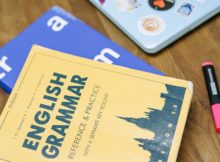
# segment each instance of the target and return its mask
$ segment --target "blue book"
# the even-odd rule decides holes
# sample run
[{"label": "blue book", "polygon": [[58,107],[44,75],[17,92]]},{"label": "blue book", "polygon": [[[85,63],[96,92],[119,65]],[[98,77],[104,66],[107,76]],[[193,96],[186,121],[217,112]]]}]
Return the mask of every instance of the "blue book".
[{"label": "blue book", "polygon": [[9,93],[11,92],[23,66],[25,62],[29,52],[33,44],[37,44],[45,47],[86,58],[111,64],[114,64],[131,68],[163,75],[164,74],[147,64],[135,56],[93,29],[75,17],[58,6],[54,6],[19,35],[14,39],[0,49],[0,85],[5,91]]}]

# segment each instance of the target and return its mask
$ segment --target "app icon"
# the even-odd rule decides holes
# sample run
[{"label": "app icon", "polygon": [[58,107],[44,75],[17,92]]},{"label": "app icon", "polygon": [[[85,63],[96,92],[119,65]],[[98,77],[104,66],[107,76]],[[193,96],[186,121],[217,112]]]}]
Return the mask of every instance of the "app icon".
[{"label": "app icon", "polygon": [[130,12],[140,7],[141,5],[139,2],[139,0],[117,0],[117,2],[116,0],[119,11],[125,11]]},{"label": "app icon", "polygon": [[148,35],[153,36],[158,35],[162,32],[164,31],[165,27],[165,23],[163,19],[157,16],[151,15],[149,16],[145,16],[139,19],[137,23],[138,30],[142,33],[146,35]]},{"label": "app icon", "polygon": [[167,10],[173,7],[175,3],[175,0],[149,0],[149,4],[153,9],[158,10],[162,10],[160,11]]},{"label": "app icon", "polygon": [[104,4],[106,0],[99,0],[100,4],[104,5],[102,4]]},{"label": "app icon", "polygon": [[183,2],[180,6],[177,11],[178,13],[184,16],[190,16],[193,12],[195,8],[196,7],[192,4],[188,2]]}]

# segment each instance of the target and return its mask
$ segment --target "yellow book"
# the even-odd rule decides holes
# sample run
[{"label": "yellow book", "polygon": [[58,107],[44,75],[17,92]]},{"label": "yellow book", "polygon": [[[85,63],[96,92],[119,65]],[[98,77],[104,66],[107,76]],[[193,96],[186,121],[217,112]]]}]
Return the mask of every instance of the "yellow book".
[{"label": "yellow book", "polygon": [[166,162],[175,162],[177,156],[192,96],[192,83],[190,82],[157,75],[121,67],[93,61],[73,56],[38,46],[34,46],[31,51],[18,80],[1,115],[0,122],[0,162]]}]

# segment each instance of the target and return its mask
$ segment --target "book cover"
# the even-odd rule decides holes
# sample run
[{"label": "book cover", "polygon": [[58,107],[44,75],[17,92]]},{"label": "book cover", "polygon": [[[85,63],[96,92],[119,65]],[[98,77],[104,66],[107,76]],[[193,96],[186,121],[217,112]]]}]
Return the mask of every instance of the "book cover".
[{"label": "book cover", "polygon": [[43,15],[25,30],[14,39],[8,43],[0,49],[1,58],[0,56],[0,86],[6,91],[10,93],[19,75],[24,63],[33,44],[37,44],[53,49],[91,59],[108,63],[127,67],[150,72],[159,74],[163,74],[162,73],[149,65],[124,49],[104,36],[88,26],[84,23],[72,15],[61,8],[57,6],[55,6]]},{"label": "book cover", "polygon": [[192,83],[190,82],[166,77],[113,65],[106,64],[101,62],[95,62],[91,60],[58,52],[38,46],[34,46],[31,51],[28,58],[12,92],[0,118],[0,162],[19,162],[24,161],[39,162],[114,162],[174,162],[177,156],[192,96]]}]

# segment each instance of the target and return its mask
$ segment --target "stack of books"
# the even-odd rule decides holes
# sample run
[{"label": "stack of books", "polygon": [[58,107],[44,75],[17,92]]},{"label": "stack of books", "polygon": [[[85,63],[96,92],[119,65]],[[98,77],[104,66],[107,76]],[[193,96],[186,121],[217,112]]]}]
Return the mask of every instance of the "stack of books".
[{"label": "stack of books", "polygon": [[69,13],[59,7],[55,6],[36,21],[31,25],[22,33],[3,47],[0,50],[1,56],[0,65],[1,69],[0,78],[0,86],[5,90],[10,93],[13,88],[16,81],[24,64],[29,52],[33,44],[37,44],[45,47],[83,57],[95,60],[127,67],[139,70],[141,70],[158,74],[162,74],[160,71],[152,67],[141,60],[104,36],[91,28],[81,21]]},{"label": "stack of books", "polygon": [[27,161],[38,162],[60,161],[67,162],[89,162],[93,161],[100,162],[154,162],[167,161],[172,162],[176,160],[191,100],[193,88],[191,82],[167,77],[162,73],[139,59],[110,40],[106,38],[76,18],[59,7],[55,6],[35,22],[21,34],[0,49],[2,56],[0,63],[2,70],[0,84],[8,93],[12,92],[0,117],[0,162],[23,162]]}]

